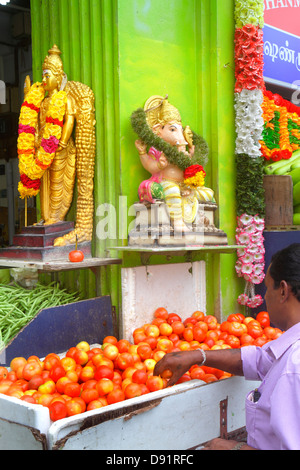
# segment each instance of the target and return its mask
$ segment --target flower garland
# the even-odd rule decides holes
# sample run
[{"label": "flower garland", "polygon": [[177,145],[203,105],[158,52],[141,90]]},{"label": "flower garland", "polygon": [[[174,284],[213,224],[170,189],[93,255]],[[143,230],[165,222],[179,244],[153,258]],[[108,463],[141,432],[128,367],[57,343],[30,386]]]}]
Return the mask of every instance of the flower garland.
[{"label": "flower garland", "polygon": [[262,139],[260,142],[262,154],[265,160],[270,160],[277,161],[283,159],[289,159],[294,151],[300,148],[300,108],[284,99],[279,94],[273,94],[269,91],[265,91],[262,107],[263,111],[264,127],[262,135]]},{"label": "flower garland", "polygon": [[236,130],[237,134],[236,143],[237,173],[237,219],[236,238],[237,244],[242,246],[237,251],[238,259],[236,263],[236,271],[238,276],[244,278],[246,282],[245,291],[237,299],[239,304],[254,308],[262,304],[263,300],[260,295],[255,295],[255,284],[261,283],[264,277],[264,247],[263,243],[264,217],[263,162],[262,163],[260,144],[264,123],[262,116],[262,110],[264,83],[263,76],[263,35],[262,31],[263,23],[263,0],[235,0],[235,19],[236,23],[235,40],[235,96]]},{"label": "flower garland", "polygon": [[208,160],[208,146],[205,140],[199,135],[193,132],[193,142],[195,146],[194,154],[192,158],[182,152],[179,152],[177,148],[171,145],[154,133],[147,123],[145,111],[141,108],[132,113],[131,120],[132,128],[139,137],[147,146],[156,148],[158,150],[164,153],[169,163],[174,164],[184,171],[190,166],[196,164],[204,166]]},{"label": "flower garland", "polygon": [[238,301],[241,305],[245,305],[249,307],[254,308],[262,304],[262,299],[260,295],[255,295],[254,285],[259,284],[264,280],[264,255],[265,251],[263,243],[264,242],[263,231],[265,226],[264,219],[259,217],[258,215],[252,216],[243,213],[238,219],[238,224],[236,232],[236,240],[239,245],[244,245],[245,247],[238,249],[238,260],[236,264],[236,272],[239,277],[243,277],[246,281],[246,287],[244,293],[238,297]]},{"label": "flower garland", "polygon": [[36,83],[31,86],[22,105],[19,119],[18,136],[18,149],[19,163],[20,181],[18,185],[18,190],[21,198],[36,196],[39,191],[42,177],[46,169],[50,167],[56,152],[62,132],[64,113],[65,115],[66,95],[65,91],[60,91],[52,96],[46,116],[46,121],[40,146],[37,152],[35,150],[35,135],[37,130],[39,110],[45,95],[45,91],[41,83]]},{"label": "flower garland", "polygon": [[241,28],[237,28],[235,32],[235,74],[236,78],[235,91],[239,93],[244,89],[252,90],[263,89],[264,87],[263,70],[263,33],[261,29],[253,24],[246,24]]},{"label": "flower garland", "polygon": [[184,172],[184,182],[187,186],[196,187],[204,186],[205,179],[206,173],[201,165],[196,165],[196,164],[188,167]]}]

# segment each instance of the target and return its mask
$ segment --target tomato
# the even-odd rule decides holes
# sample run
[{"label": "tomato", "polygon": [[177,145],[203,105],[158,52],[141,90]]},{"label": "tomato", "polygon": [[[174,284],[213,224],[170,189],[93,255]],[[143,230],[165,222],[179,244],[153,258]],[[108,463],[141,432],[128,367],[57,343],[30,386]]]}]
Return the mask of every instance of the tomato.
[{"label": "tomato", "polygon": [[90,366],[86,365],[88,366],[83,367],[80,373],[80,374],[79,378],[81,382],[86,382],[94,378],[95,372],[95,367]]},{"label": "tomato", "polygon": [[105,406],[99,399],[91,401],[89,404],[88,403],[86,410],[87,408],[87,412],[88,411],[101,408],[104,406]]},{"label": "tomato", "polygon": [[157,343],[157,350],[166,352],[167,353],[172,351],[174,346],[172,341],[166,338],[161,338],[163,339],[159,339]]},{"label": "tomato", "polygon": [[65,370],[63,366],[61,365],[57,365],[52,368],[50,372],[50,379],[51,379],[55,382],[57,382],[59,378],[64,377],[65,375]]},{"label": "tomato", "polygon": [[61,377],[56,383],[56,389],[59,393],[64,394],[65,392],[65,388],[67,384],[72,383],[73,383],[71,379],[67,377]]},{"label": "tomato", "polygon": [[2,366],[0,368],[0,382],[2,379],[6,379],[7,377],[9,372],[8,372],[7,368],[6,368]]},{"label": "tomato", "polygon": [[242,336],[242,334],[247,333],[247,326],[244,324],[240,322],[236,321],[231,321],[233,322],[229,322],[228,331],[228,332],[230,335],[234,335],[238,337]]},{"label": "tomato", "polygon": [[74,398],[66,402],[67,414],[67,416],[72,416],[83,413],[82,409],[82,405]]},{"label": "tomato", "polygon": [[17,380],[17,376],[15,371],[9,371],[7,377],[7,379],[13,381],[11,382],[15,382]]},{"label": "tomato", "polygon": [[[114,370],[109,367],[105,365],[100,365],[96,370],[94,374],[94,379],[98,381],[99,380],[102,378],[107,378],[111,380],[113,379],[114,375]],[[123,354],[125,354],[124,352]]]},{"label": "tomato", "polygon": [[214,374],[205,374],[202,380],[207,383],[211,383],[219,380],[218,379]]},{"label": "tomato", "polygon": [[279,328],[275,328],[275,335],[274,339],[276,339],[282,335],[283,334],[283,330],[282,332]]},{"label": "tomato", "polygon": [[197,323],[198,319],[195,317],[189,317],[185,319],[183,323],[185,326],[190,325],[188,324],[195,325]]},{"label": "tomato", "polygon": [[19,368],[23,366],[24,367],[27,362],[25,358],[23,357],[16,357],[15,359],[14,357],[10,363],[10,369],[16,372]]},{"label": "tomato", "polygon": [[217,320],[215,316],[211,315],[206,315],[208,316],[205,316],[203,321],[207,324],[209,329],[213,329],[217,328],[218,321]]},{"label": "tomato", "polygon": [[128,350],[130,346],[130,342],[128,340],[122,339],[118,341],[116,345],[120,353],[124,353],[129,351]]},{"label": "tomato", "polygon": [[229,328],[230,323],[227,319],[227,321],[222,322],[220,326],[220,330],[223,332],[228,332],[228,328]]},{"label": "tomato", "polygon": [[86,365],[89,359],[87,352],[83,350],[77,348],[77,350],[74,355],[74,357],[73,357],[77,364],[81,365],[82,366]]},{"label": "tomato", "polygon": [[152,349],[150,345],[148,344],[140,344],[137,348],[137,352],[141,359],[144,360],[151,357],[152,355]]},{"label": "tomato", "polygon": [[244,315],[238,313],[236,314],[230,314],[227,319],[228,322],[242,322],[244,319],[245,318]]},{"label": "tomato", "polygon": [[32,396],[28,395],[25,395],[25,394],[20,397],[21,400],[26,402],[28,403],[37,404],[37,402]]},{"label": "tomato", "polygon": [[193,311],[192,317],[198,318],[197,319],[198,321],[202,320],[202,322],[205,316],[205,314],[201,311],[195,311],[194,313]]},{"label": "tomato", "polygon": [[78,348],[74,347],[72,347],[67,351],[66,356],[66,357],[70,357],[74,359],[74,356],[75,354],[78,350]]},{"label": "tomato", "polygon": [[186,327],[182,335],[185,341],[189,342],[193,341],[194,337],[193,331],[193,327]]},{"label": "tomato", "polygon": [[204,345],[205,344],[210,348],[214,346],[215,345],[215,341],[212,339],[214,338],[206,337],[204,341]]},{"label": "tomato", "polygon": [[52,402],[49,406],[50,419],[53,421],[56,421],[60,419],[67,417],[67,405],[59,401],[54,401],[56,402]]},{"label": "tomato", "polygon": [[268,312],[264,311],[262,311],[257,314],[256,319],[260,324],[263,327],[261,328],[269,327],[270,325],[270,320]]},{"label": "tomato", "polygon": [[206,333],[206,337],[209,338],[213,339],[215,343],[219,338],[219,334],[217,330],[210,330]]},{"label": "tomato", "polygon": [[183,383],[191,380],[191,376],[189,374],[185,373],[185,375],[184,373],[176,383],[177,384]]},{"label": "tomato", "polygon": [[70,397],[76,397],[80,396],[81,392],[81,386],[79,383],[71,382],[72,383],[67,383],[64,388],[64,394]]},{"label": "tomato", "polygon": [[104,377],[97,382],[95,387],[99,395],[100,396],[104,396],[113,391],[114,387],[115,386],[113,381]]},{"label": "tomato", "polygon": [[165,308],[161,307],[160,307],[156,309],[154,313],[154,317],[157,318],[162,318],[163,320],[167,320],[168,316],[168,312]]},{"label": "tomato", "polygon": [[262,346],[268,342],[269,341],[267,337],[264,335],[257,337],[254,341],[254,345],[257,346],[261,347]]},{"label": "tomato", "polygon": [[87,404],[94,400],[98,399],[99,397],[99,393],[96,388],[91,388],[93,389],[87,389],[82,391],[81,396],[81,397],[84,401]]},{"label": "tomato", "polygon": [[172,324],[174,321],[178,321],[182,322],[182,320],[180,316],[175,313],[171,313],[169,314],[167,319],[168,323],[172,325]]},{"label": "tomato", "polygon": [[132,367],[134,363],[133,357],[132,354],[125,352],[124,353],[120,353],[120,354],[116,360],[117,369],[124,370],[128,367]]},{"label": "tomato", "polygon": [[118,341],[116,337],[114,336],[108,335],[110,336],[106,336],[103,340],[103,344],[108,343],[110,343],[114,345],[117,345]]},{"label": "tomato", "polygon": [[95,388],[97,383],[97,380],[93,379],[91,379],[87,381],[81,384],[80,384],[82,388],[82,390],[88,389],[91,388]]},{"label": "tomato", "polygon": [[124,392],[121,388],[117,387],[116,388],[106,396],[108,404],[111,404],[119,402],[125,400],[125,396]]},{"label": "tomato", "polygon": [[151,392],[163,389],[164,384],[163,379],[159,376],[150,375],[147,380],[146,383],[146,385],[150,392]]},{"label": "tomato", "polygon": [[248,332],[254,339],[255,339],[262,335],[263,334],[263,330],[260,324],[254,320],[251,322],[249,322],[248,326],[247,324]]},{"label": "tomato", "polygon": [[69,260],[72,262],[79,262],[83,261],[84,257],[84,255],[82,251],[80,250],[74,250],[70,252],[69,253]]},{"label": "tomato", "polygon": [[81,410],[81,412],[85,412],[86,410],[86,404],[84,400],[80,397],[75,397],[72,399],[76,404],[77,402],[80,406]]},{"label": "tomato", "polygon": [[203,378],[205,375],[205,373],[203,369],[199,366],[194,366],[190,372],[191,379],[194,379],[203,380]]},{"label": "tomato", "polygon": [[225,341],[226,341],[226,345],[227,344],[232,348],[239,348],[240,346],[240,342],[239,338],[233,335],[229,335]]},{"label": "tomato", "polygon": [[241,346],[249,345],[254,344],[254,338],[250,335],[247,333],[245,333],[240,336],[240,342]]},{"label": "tomato", "polygon": [[65,371],[65,372],[73,370],[75,370],[76,366],[76,360],[75,362],[74,358],[69,357],[65,357],[61,359],[61,364]]},{"label": "tomato", "polygon": [[206,337],[206,332],[200,327],[202,326],[195,325],[193,328],[193,332],[194,340],[198,341],[199,343],[203,342]]},{"label": "tomato", "polygon": [[[173,324],[172,326],[168,323],[167,322],[163,322],[159,327],[160,336],[161,335],[166,336],[170,336],[172,334],[173,330]],[[152,326],[154,326],[153,324]]]},{"label": "tomato", "polygon": [[131,382],[126,386],[124,390],[125,398],[129,399],[132,398],[137,397],[142,395],[142,389],[140,386],[140,384]]},{"label": "tomato", "polygon": [[220,333],[219,340],[223,340],[226,341],[226,339],[229,335],[229,333],[225,331],[223,331]]},{"label": "tomato", "polygon": [[42,385],[44,382],[44,380],[41,375],[35,375],[29,380],[28,385],[28,389],[33,390],[37,390],[41,384]]},{"label": "tomato", "polygon": [[55,366],[60,366],[60,360],[59,356],[56,355],[51,353],[46,356],[44,360],[44,369],[49,371]]},{"label": "tomato", "polygon": [[185,328],[184,323],[180,321],[176,320],[172,323],[173,334],[181,335],[183,332]]}]

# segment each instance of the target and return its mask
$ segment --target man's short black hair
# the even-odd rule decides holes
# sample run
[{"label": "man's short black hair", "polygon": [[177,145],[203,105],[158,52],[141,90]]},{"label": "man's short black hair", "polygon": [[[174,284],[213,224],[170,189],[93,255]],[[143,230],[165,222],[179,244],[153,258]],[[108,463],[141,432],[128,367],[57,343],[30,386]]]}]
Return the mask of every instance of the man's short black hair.
[{"label": "man's short black hair", "polygon": [[271,276],[274,281],[274,288],[276,289],[280,287],[280,282],[283,280],[287,282],[296,298],[300,303],[300,243],[294,243],[279,251],[272,256],[269,272]]}]

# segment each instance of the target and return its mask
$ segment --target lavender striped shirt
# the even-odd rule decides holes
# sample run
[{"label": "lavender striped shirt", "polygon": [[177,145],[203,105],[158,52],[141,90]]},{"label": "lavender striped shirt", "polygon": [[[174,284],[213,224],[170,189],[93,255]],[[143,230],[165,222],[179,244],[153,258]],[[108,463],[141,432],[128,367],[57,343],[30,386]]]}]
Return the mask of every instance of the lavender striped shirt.
[{"label": "lavender striped shirt", "polygon": [[252,391],[246,398],[246,424],[248,436],[248,445],[261,450],[300,450],[300,322],[289,329],[277,339],[266,344],[262,347],[246,346],[241,348],[244,375],[247,380],[260,380],[261,384],[258,389],[261,395],[258,401],[254,403]]}]

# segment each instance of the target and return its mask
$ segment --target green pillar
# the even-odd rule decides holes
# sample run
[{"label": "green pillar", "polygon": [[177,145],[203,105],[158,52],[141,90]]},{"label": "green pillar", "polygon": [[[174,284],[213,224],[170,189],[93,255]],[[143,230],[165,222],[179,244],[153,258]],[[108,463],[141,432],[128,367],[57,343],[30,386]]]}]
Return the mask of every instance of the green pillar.
[{"label": "green pillar", "polygon": [[[153,0],[146,2],[142,0],[42,0],[31,0],[33,63],[34,80],[40,80],[42,62],[49,48],[55,43],[61,48],[65,70],[69,79],[81,81],[92,87],[95,94],[96,123],[95,210],[94,256],[107,256],[109,247],[126,242],[119,233],[120,219],[124,214],[128,224],[132,219],[128,214],[128,209],[137,199],[138,184],[148,176],[140,163],[134,144],[136,137],[131,129],[130,118],[132,112],[143,105],[148,97],[155,94],[169,95],[170,102],[180,110],[183,122],[205,138],[210,146],[210,161],[208,166],[206,183],[214,189],[219,207],[216,223],[228,234],[229,244],[234,243],[235,221],[234,101],[234,0]],[[234,255],[208,255],[204,257],[207,263],[208,312],[226,316],[236,310],[237,280],[234,269],[235,259]],[[119,306],[121,289],[120,267],[102,267],[96,278],[99,293],[112,295],[114,305]],[[97,228],[103,214],[104,203],[116,207],[116,238],[102,240],[97,235]],[[75,286],[79,281],[78,274],[64,274],[65,282]],[[91,274],[84,273],[79,280],[89,286]],[[124,263],[140,262],[139,258],[127,255]],[[166,262],[159,257],[155,257],[155,262]],[[125,209],[120,216],[119,203]]]}]

